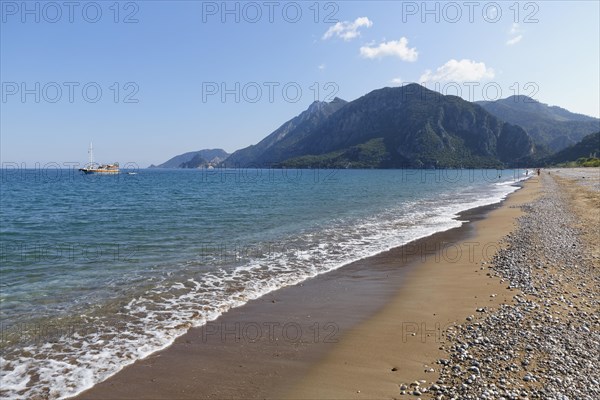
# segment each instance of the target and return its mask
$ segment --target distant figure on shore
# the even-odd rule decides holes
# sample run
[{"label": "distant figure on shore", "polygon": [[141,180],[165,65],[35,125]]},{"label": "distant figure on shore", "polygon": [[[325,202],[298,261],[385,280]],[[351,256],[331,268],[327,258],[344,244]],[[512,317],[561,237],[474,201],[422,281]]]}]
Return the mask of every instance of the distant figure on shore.
[{"label": "distant figure on shore", "polygon": [[540,176],[541,170],[540,172],[540,168],[538,168],[537,171],[537,175]]},{"label": "distant figure on shore", "polygon": [[527,170],[526,168],[525,175],[528,176],[529,170],[528,172],[528,168]]}]

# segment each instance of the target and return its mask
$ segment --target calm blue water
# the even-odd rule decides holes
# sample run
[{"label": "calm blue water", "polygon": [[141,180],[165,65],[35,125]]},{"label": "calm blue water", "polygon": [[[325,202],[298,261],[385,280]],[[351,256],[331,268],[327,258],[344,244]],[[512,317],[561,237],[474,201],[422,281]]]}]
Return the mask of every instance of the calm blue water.
[{"label": "calm blue water", "polygon": [[347,263],[461,224],[454,218],[459,211],[497,202],[516,189],[511,184],[523,177],[523,171],[469,170],[440,171],[388,170],[251,170],[141,170],[135,175],[93,176],[65,170],[31,171],[2,171],[0,249],[1,396],[57,398],[72,395],[117,372],[121,367],[168,345],[191,326],[199,326],[228,310],[283,286],[294,284]]}]

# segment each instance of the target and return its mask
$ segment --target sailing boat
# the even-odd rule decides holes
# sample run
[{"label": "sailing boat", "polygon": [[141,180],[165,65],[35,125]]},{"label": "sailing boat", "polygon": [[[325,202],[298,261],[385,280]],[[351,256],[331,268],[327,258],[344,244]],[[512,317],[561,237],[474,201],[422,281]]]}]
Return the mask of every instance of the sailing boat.
[{"label": "sailing boat", "polygon": [[78,170],[86,174],[119,174],[119,163],[108,164],[104,164],[96,166],[93,161],[93,147],[90,141],[90,146],[88,151],[89,155],[89,165],[85,168],[81,168]]}]

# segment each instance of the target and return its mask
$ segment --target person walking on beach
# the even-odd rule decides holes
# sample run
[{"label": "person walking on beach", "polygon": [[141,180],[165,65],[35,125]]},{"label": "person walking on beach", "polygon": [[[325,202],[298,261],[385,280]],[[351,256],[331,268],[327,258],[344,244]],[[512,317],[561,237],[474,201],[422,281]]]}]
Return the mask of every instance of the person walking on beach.
[{"label": "person walking on beach", "polygon": [[538,168],[537,171],[537,175],[540,176],[541,170],[540,172],[540,168]]}]

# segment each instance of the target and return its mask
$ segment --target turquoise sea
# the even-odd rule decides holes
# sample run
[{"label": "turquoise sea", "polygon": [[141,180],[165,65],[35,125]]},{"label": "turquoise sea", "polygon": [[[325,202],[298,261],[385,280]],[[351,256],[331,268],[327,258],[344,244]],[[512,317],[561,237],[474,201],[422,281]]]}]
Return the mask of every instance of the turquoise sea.
[{"label": "turquoise sea", "polygon": [[150,169],[110,176],[82,175],[72,170],[6,170],[1,173],[0,210],[0,396],[4,398],[61,398],[79,393],[135,361],[169,345],[190,327],[202,325],[232,308],[287,285],[292,285],[360,259],[461,224],[456,218],[458,212],[500,201],[518,187],[513,184],[524,178],[525,170],[325,170],[231,169],[168,170]]}]

